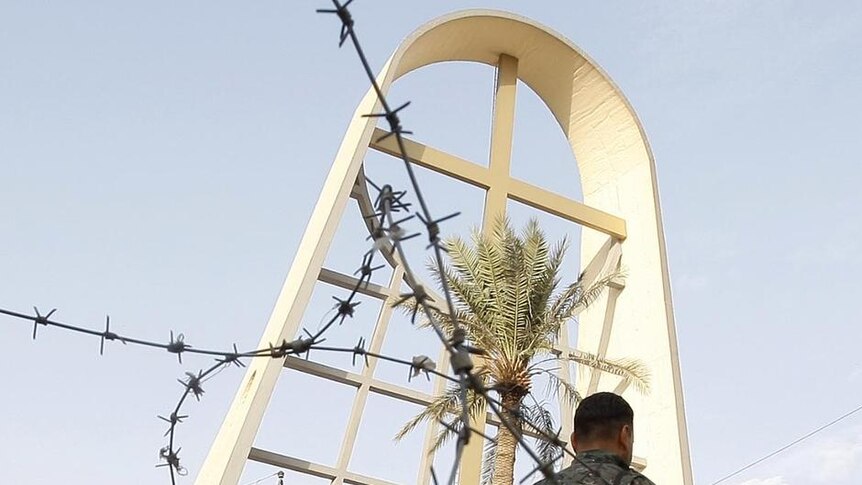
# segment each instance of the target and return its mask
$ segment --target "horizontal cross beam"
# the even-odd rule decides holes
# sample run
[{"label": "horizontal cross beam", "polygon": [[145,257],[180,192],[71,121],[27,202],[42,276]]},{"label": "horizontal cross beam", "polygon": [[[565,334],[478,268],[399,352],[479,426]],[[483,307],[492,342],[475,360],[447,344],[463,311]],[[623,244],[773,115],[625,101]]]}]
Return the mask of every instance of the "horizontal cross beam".
[{"label": "horizontal cross beam", "polygon": [[[619,217],[515,178],[507,177],[503,181],[508,198],[609,235],[619,240],[623,240],[627,237],[625,220]],[[409,160],[417,165],[483,189],[487,189],[495,182],[488,168],[411,140],[404,138],[405,150]],[[394,136],[388,136],[388,131],[376,128],[370,147],[391,156],[400,157],[400,151]]]}]

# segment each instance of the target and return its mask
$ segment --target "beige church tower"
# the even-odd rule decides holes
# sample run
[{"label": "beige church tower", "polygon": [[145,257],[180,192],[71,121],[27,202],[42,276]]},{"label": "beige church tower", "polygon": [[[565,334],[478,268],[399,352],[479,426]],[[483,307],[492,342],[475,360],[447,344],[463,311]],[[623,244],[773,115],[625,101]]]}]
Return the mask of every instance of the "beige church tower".
[{"label": "beige church tower", "polygon": [[[634,357],[648,365],[652,379],[650,393],[638,394],[617,376],[586,372],[575,382],[582,395],[606,389],[623,394],[636,410],[635,464],[656,482],[665,485],[693,485],[675,329],[654,159],[643,130],[631,106],[609,77],[588,57],[562,35],[523,17],[496,11],[472,10],[447,15],[421,26],[398,47],[377,77],[384,93],[402,77],[425,66],[454,60],[492,65],[497,69],[489,162],[478,164],[408,139],[406,146],[411,162],[485,191],[485,226],[513,200],[583,226],[580,259],[587,278],[595,278],[609,269],[625,268],[626,277],[579,318],[577,348],[607,358]],[[197,485],[237,485],[247,459],[341,483],[380,485],[391,482],[351,472],[348,467],[369,394],[380,394],[415,404],[429,403],[431,395],[374,378],[374,362],[355,374],[310,361],[289,358],[253,360],[196,481]],[[295,337],[317,281],[350,289],[356,278],[322,267],[335,231],[348,203],[356,203],[364,216],[375,213],[364,176],[363,161],[369,149],[391,155],[397,153],[394,137],[378,141],[385,132],[376,127],[377,119],[361,116],[378,111],[375,93],[370,89],[358,106],[346,132],[261,341],[261,346]],[[341,436],[327,437],[340,450],[335,466],[315,463],[253,446],[278,378],[286,372],[303,372],[356,389],[347,425]],[[565,135],[576,158],[583,194],[582,203],[515,178],[509,173],[518,80],[530,87],[546,105]],[[402,292],[404,272],[396,255],[390,257],[392,274],[388,285],[369,285],[363,294],[388,303]],[[478,485],[482,453],[480,440],[473,440],[461,463],[460,484]],[[369,351],[379,352],[393,311],[384,303],[368,343]],[[431,457],[423,456],[415,482],[428,485]],[[572,409],[561,407],[564,437],[571,432]],[[436,429],[429,425],[424,443],[429,447]],[[559,377],[571,381],[567,367]],[[445,388],[443,381],[436,383],[437,392]],[[572,351],[561,343],[559,353]]]}]

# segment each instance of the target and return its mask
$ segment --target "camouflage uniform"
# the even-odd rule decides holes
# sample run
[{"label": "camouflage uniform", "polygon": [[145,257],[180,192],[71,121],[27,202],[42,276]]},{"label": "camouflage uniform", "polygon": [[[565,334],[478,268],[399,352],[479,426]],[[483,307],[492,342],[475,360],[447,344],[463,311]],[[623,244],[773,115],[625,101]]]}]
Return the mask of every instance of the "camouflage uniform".
[{"label": "camouflage uniform", "polygon": [[[581,463],[575,460],[571,466],[560,471],[557,476],[557,484],[562,485],[656,485],[643,475],[629,468],[622,459],[611,453],[599,450],[591,450],[576,454]],[[545,479],[534,485],[553,485],[552,481]]]}]

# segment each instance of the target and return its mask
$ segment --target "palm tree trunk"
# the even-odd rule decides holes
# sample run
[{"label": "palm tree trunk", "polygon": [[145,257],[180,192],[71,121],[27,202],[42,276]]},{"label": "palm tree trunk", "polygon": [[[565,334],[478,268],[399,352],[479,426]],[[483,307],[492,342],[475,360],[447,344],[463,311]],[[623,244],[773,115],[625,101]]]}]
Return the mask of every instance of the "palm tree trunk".
[{"label": "palm tree trunk", "polygon": [[521,433],[521,422],[508,410],[516,410],[520,408],[523,395],[515,392],[501,392],[501,400],[503,407],[501,414],[516,432],[517,436],[510,431],[504,424],[499,427],[496,437],[497,442],[496,447],[493,477],[492,485],[513,485],[515,457],[518,444],[517,438]]}]

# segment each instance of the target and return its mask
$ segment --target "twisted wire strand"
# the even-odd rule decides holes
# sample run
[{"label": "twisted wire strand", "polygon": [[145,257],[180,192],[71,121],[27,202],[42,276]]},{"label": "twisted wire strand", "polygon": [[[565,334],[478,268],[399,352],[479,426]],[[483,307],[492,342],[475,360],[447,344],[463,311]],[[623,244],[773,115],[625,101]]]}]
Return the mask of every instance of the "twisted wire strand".
[{"label": "twisted wire strand", "polygon": [[[468,387],[483,396],[502,423],[517,438],[518,442],[537,464],[537,469],[552,483],[558,483],[552,464],[544,463],[525,441],[522,435],[501,413],[500,407],[490,401],[483,383],[472,374],[473,366],[469,351],[464,344],[465,333],[460,327],[454,303],[446,278],[440,278],[440,284],[453,328],[452,336],[447,339],[430,306],[427,296],[418,283],[409,267],[400,239],[392,237],[392,243],[400,258],[405,271],[405,280],[414,292],[411,296],[421,307],[427,319],[449,353],[453,372],[459,376],[460,398],[462,406],[461,425],[455,461],[448,484],[454,484],[461,454],[470,437],[469,412],[467,401]],[[410,134],[401,125],[398,112],[409,106],[409,101],[396,109],[392,108],[376,79],[355,31],[355,22],[348,7],[355,0],[349,0],[343,4],[338,0],[331,0],[335,9],[318,9],[318,13],[336,14],[341,22],[339,48],[349,39],[384,112],[368,114],[364,116],[385,118],[391,131],[384,137],[395,136],[398,147],[398,155],[402,159],[415,196],[420,206],[419,218],[425,225],[429,241],[429,247],[433,249],[434,263],[441,274],[445,274],[443,252],[440,236],[439,223],[458,215],[454,214],[437,219],[432,216],[416,177],[404,143],[403,134]],[[607,485],[611,485],[591,467],[572,453],[571,456]],[[394,224],[390,211],[384,211],[391,228]],[[392,194],[380,194],[384,207]],[[556,437],[554,442],[561,441]]]}]

